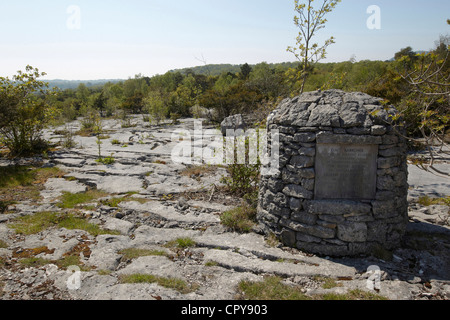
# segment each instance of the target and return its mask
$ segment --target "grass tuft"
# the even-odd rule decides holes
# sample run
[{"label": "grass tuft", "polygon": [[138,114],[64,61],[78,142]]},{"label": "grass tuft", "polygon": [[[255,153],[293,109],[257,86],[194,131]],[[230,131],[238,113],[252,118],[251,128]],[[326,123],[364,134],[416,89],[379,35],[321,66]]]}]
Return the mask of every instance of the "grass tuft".
[{"label": "grass tuft", "polygon": [[266,277],[263,281],[256,282],[250,281],[241,281],[238,285],[238,298],[241,300],[311,300],[311,298],[307,296],[301,291],[301,287],[297,286],[290,286],[282,283],[282,278],[276,276]]},{"label": "grass tuft", "polygon": [[359,289],[354,289],[356,290],[352,290],[345,294],[341,294],[331,293],[320,295],[315,297],[316,299],[325,300],[367,300],[365,301],[374,300],[388,300],[387,298],[370,292],[361,290]]},{"label": "grass tuft", "polygon": [[425,206],[438,205],[445,205],[450,206],[450,196],[441,198],[432,198],[428,196],[423,196],[419,198],[417,202],[421,205]]},{"label": "grass tuft", "polygon": [[0,248],[7,248],[8,246],[8,245],[5,241],[1,240],[0,241]]},{"label": "grass tuft", "polygon": [[[351,290],[344,294],[329,293],[325,294],[308,296],[302,292],[302,288],[297,285],[289,285],[282,283],[283,279],[276,276],[270,276],[261,281],[256,282],[243,280],[238,285],[238,293],[237,298],[243,300],[387,300],[387,298],[370,292],[357,289],[355,290]],[[316,275],[315,280],[323,282],[322,287],[326,289],[332,288],[339,286],[334,280],[330,280]]]},{"label": "grass tuft", "polygon": [[83,230],[94,236],[105,234],[110,234],[117,235],[121,232],[102,229],[97,224],[90,223],[84,219],[71,214],[67,214],[50,212],[41,212],[33,215],[24,216],[17,219],[8,226],[13,229],[14,229],[17,234],[27,235],[36,234],[51,227],[65,228],[69,230]]},{"label": "grass tuft", "polygon": [[42,185],[50,178],[62,178],[66,173],[57,167],[47,168],[37,168],[29,166],[8,166],[6,167],[0,167],[0,213],[5,213],[7,206],[15,203],[19,201],[31,200],[36,202],[40,197],[40,190],[42,189]]},{"label": "grass tuft", "polygon": [[247,233],[250,232],[255,224],[256,214],[257,213],[256,209],[249,205],[245,205],[234,209],[223,213],[220,218],[222,224],[227,227],[237,232]]},{"label": "grass tuft", "polygon": [[122,202],[131,201],[138,202],[142,204],[148,202],[149,200],[150,199],[130,197],[134,194],[132,193],[130,193],[126,196],[120,197],[115,197],[107,200],[101,201],[102,204],[113,208],[118,207],[118,205]]},{"label": "grass tuft", "polygon": [[107,193],[97,190],[90,190],[90,191],[79,193],[74,194],[74,193],[65,192],[61,197],[61,201],[58,205],[58,207],[65,209],[75,208],[78,205],[88,203],[99,198],[107,196]]},{"label": "grass tuft", "polygon": [[133,284],[146,283],[156,283],[161,286],[167,288],[173,289],[183,294],[191,293],[199,287],[194,285],[194,286],[190,285],[182,279],[161,277],[149,274],[132,274],[128,275],[122,275],[119,279],[121,283],[129,283]]},{"label": "grass tuft", "polygon": [[119,254],[122,254],[125,259],[134,259],[139,257],[148,256],[165,256],[168,254],[164,251],[158,250],[143,249],[135,248],[127,248],[129,249],[124,249],[120,251],[119,250]]},{"label": "grass tuft", "polygon": [[196,242],[190,238],[184,237],[186,238],[179,238],[175,240],[171,241],[168,242],[165,246],[170,248],[170,247],[174,248],[173,247],[184,249],[196,246]]}]

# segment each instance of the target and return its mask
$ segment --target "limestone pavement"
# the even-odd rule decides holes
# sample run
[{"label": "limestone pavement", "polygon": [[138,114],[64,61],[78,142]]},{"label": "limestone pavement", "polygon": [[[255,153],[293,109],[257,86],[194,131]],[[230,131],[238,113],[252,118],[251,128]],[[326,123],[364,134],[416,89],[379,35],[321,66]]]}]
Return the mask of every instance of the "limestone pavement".
[{"label": "limestone pavement", "polygon": [[[97,164],[98,148],[96,137],[75,136],[76,147],[72,149],[59,149],[49,154],[47,159],[29,159],[22,162],[39,160],[41,166],[56,166],[67,173],[64,177],[50,179],[45,183],[40,199],[36,203],[26,202],[11,205],[0,217],[0,239],[5,245],[0,250],[0,300],[68,299],[79,300],[114,299],[127,300],[227,300],[236,298],[238,283],[243,280],[259,281],[270,275],[280,276],[286,284],[301,286],[306,294],[312,296],[325,293],[344,293],[352,289],[371,290],[366,286],[372,275],[369,266],[380,267],[381,286],[376,293],[391,299],[450,299],[450,232],[448,222],[448,206],[425,207],[417,204],[415,190],[432,195],[432,186],[417,184],[416,167],[410,166],[411,179],[415,182],[410,201],[410,222],[402,247],[393,251],[389,259],[371,256],[344,258],[312,255],[271,242],[256,226],[252,232],[243,234],[230,231],[220,223],[220,214],[239,205],[239,200],[218,191],[221,184],[221,177],[227,174],[225,167],[216,167],[207,173],[181,174],[188,166],[172,163],[170,153],[176,142],[171,140],[175,128],[193,130],[193,119],[184,119],[177,125],[149,126],[139,118],[133,118],[134,127],[124,129],[117,120],[103,120],[103,127],[110,137],[102,141],[101,152],[103,156],[113,156],[116,162],[109,165]],[[105,229],[116,231],[112,234],[92,235],[86,231],[52,227],[31,235],[18,235],[10,226],[17,218],[44,212],[66,212],[57,205],[63,192],[78,193],[93,189],[101,190],[108,195],[75,210],[89,221]],[[46,248],[40,252],[33,251],[36,258],[58,261],[70,254],[79,255],[80,269],[59,266],[55,263],[26,267],[20,264],[20,256],[37,248]],[[167,288],[157,283],[125,283],[120,280],[123,275],[145,274],[157,277],[183,280],[192,289],[183,291]],[[125,255],[125,249],[143,249],[159,253],[131,258]],[[56,142],[64,138],[57,133],[63,128],[51,128],[45,134],[47,139]],[[195,244],[184,248],[171,244],[178,239],[190,239]],[[335,279],[337,285],[325,290],[321,281],[325,278]],[[448,194],[450,188],[447,180],[440,180],[439,191]],[[127,197],[114,207],[107,200],[116,197]],[[80,126],[80,121],[69,124],[75,132]],[[2,160],[2,165],[11,164],[10,160]],[[430,173],[419,172],[430,180]],[[115,139],[121,144],[111,144]],[[448,163],[441,164],[448,170]]]}]

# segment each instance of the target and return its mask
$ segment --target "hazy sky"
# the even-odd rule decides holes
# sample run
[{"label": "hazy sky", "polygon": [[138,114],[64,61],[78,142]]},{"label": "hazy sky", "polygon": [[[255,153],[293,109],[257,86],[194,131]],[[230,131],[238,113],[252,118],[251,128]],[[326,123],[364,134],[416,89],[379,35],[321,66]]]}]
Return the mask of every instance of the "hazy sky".
[{"label": "hazy sky", "polygon": [[[0,0],[0,76],[11,76],[29,64],[48,73],[47,79],[77,79],[81,80],[127,78],[139,73],[148,76],[164,73],[171,69],[202,65],[204,60],[209,64],[229,63],[233,64],[295,61],[295,57],[286,51],[287,46],[294,45],[298,30],[293,24],[294,10],[294,0],[71,0]],[[450,34],[450,27],[445,21],[450,18],[450,0],[343,0],[328,17],[326,28],[320,31],[316,39],[320,42],[331,36],[336,37],[336,43],[329,48],[327,61],[335,62],[348,60],[354,55],[357,60],[388,60],[403,47],[410,46],[415,50],[430,50],[440,35]],[[379,6],[379,20],[375,11],[366,12],[371,5]]]}]

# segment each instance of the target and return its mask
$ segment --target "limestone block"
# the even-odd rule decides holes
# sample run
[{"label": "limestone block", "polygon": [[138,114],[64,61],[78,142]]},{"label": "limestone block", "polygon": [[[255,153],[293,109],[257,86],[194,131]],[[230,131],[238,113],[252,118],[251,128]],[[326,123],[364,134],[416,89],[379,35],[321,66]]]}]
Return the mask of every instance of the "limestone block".
[{"label": "limestone block", "polygon": [[301,185],[290,184],[283,189],[283,193],[288,196],[294,197],[302,199],[312,199],[313,195],[313,193],[300,186]]},{"label": "limestone block", "polygon": [[337,236],[339,240],[350,242],[363,242],[367,240],[367,225],[364,223],[355,223],[345,222],[347,223],[339,224],[337,227]]}]

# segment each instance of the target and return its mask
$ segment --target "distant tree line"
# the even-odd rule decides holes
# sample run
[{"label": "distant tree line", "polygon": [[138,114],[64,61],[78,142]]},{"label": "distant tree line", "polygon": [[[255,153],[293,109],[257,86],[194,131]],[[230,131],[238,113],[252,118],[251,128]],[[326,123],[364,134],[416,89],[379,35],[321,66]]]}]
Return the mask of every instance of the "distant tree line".
[{"label": "distant tree line", "polygon": [[442,138],[449,129],[449,80],[450,72],[449,37],[441,37],[433,51],[417,54],[410,48],[401,49],[392,61],[366,61],[355,62],[355,58],[339,63],[317,63],[310,67],[306,84],[298,75],[304,66],[299,63],[269,64],[265,62],[254,65],[245,64],[214,75],[213,66],[171,71],[164,74],[148,77],[140,74],[126,80],[88,87],[85,83],[80,83],[77,88],[54,91],[49,90],[46,84],[38,79],[42,74],[36,69],[29,67],[12,79],[0,78],[0,130],[3,144],[21,154],[34,148],[29,145],[38,140],[40,129],[50,121],[66,122],[93,113],[103,117],[126,117],[130,114],[146,114],[154,124],[168,118],[191,117],[205,117],[214,122],[220,122],[224,117],[237,113],[258,114],[261,121],[283,98],[297,96],[303,87],[304,91],[339,89],[347,91],[361,91],[384,99],[398,108],[407,121],[407,129],[411,136],[425,135]]}]

